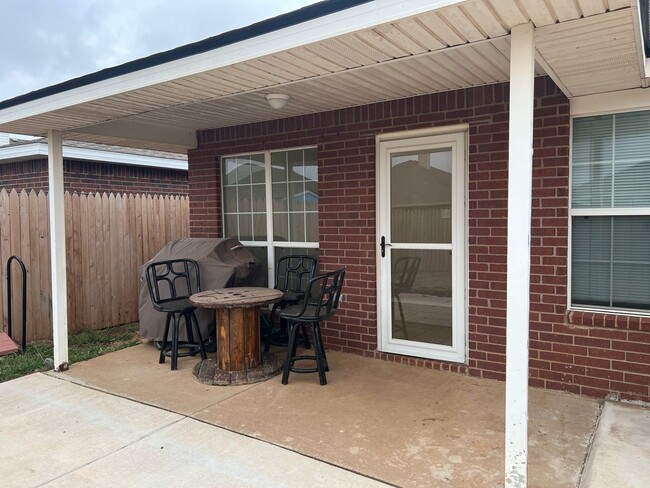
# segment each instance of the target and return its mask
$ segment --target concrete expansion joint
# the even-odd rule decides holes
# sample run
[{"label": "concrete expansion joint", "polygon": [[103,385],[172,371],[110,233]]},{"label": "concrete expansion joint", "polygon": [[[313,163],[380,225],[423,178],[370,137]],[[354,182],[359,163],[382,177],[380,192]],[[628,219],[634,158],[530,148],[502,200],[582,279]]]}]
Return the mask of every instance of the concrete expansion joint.
[{"label": "concrete expansion joint", "polygon": [[601,400],[598,404],[598,409],[594,419],[593,426],[588,440],[587,447],[585,454],[578,476],[578,481],[577,486],[580,487],[584,475],[588,460],[591,454],[594,443],[595,436],[604,410],[605,402]]}]

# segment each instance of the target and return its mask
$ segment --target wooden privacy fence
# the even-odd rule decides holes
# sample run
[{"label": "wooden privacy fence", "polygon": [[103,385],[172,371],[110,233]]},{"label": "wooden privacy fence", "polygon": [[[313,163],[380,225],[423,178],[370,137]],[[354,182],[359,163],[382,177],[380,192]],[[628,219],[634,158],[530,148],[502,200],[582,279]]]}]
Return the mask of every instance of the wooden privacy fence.
[{"label": "wooden privacy fence", "polygon": [[[65,192],[65,222],[67,266],[68,326],[70,332],[84,328],[101,328],[138,321],[138,297],[140,284],[138,268],[157,253],[168,241],[189,236],[189,202],[187,197],[175,196],[120,194],[82,194]],[[7,322],[6,262],[11,255],[20,255],[27,268],[27,301],[28,341],[51,338],[51,293],[48,201],[46,192],[8,191],[1,189],[0,194],[0,262],[2,269],[0,304],[1,328],[5,329]],[[12,272],[14,296],[13,304],[14,336],[19,339],[22,301],[20,297],[20,273]]]}]

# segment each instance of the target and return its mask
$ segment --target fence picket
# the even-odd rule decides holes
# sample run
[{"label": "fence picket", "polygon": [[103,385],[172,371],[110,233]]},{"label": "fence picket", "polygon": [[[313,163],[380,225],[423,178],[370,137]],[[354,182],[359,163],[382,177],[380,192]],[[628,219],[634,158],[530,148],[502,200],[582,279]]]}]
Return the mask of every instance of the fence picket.
[{"label": "fence picket", "polygon": [[28,234],[26,237],[30,243],[30,259],[31,267],[28,272],[28,277],[27,281],[28,289],[28,306],[27,315],[31,323],[43,324],[43,320],[40,305],[40,275],[41,271],[40,258],[40,249],[39,220],[38,197],[36,192],[31,192],[27,195],[28,201],[29,221]]},{"label": "fence picket", "polygon": [[81,254],[81,235],[82,231],[81,212],[81,200],[80,195],[75,193],[72,197],[73,229],[73,244],[74,248],[73,255],[77,257],[76,259],[71,258],[71,262],[74,266],[74,291],[73,295],[75,302],[75,309],[74,320],[68,324],[82,324],[82,311],[83,305],[82,294],[83,290],[82,285],[82,266],[79,257]]},{"label": "fence picket", "polygon": [[[19,254],[24,263],[32,262],[31,255],[30,222],[31,213],[29,207],[29,194],[23,189],[19,194],[20,247]],[[14,278],[13,282],[14,290],[14,300],[17,306],[14,312],[14,327],[15,325],[14,337],[20,341],[22,334],[21,324],[22,318],[22,306],[23,302],[22,293],[22,274],[15,263],[13,264],[12,275]],[[30,310],[29,302],[32,294],[30,288],[31,288],[27,282],[27,300],[26,309],[28,313],[33,316],[33,310]],[[35,322],[38,329],[43,325],[39,322]]]},{"label": "fence picket", "polygon": [[[189,237],[189,205],[187,197],[168,197],[155,195],[73,194],[66,192],[65,197],[65,218],[67,267],[68,325],[70,333],[85,327],[102,328],[137,320],[139,286],[138,268],[155,254],[168,240]],[[7,316],[6,303],[6,263],[9,256],[16,254],[22,256],[28,271],[28,341],[51,339],[51,289],[48,200],[45,192],[7,191],[0,188],[0,329],[5,330]],[[20,274],[16,265],[13,283],[15,296],[13,309],[16,340],[20,338],[21,290]]]}]

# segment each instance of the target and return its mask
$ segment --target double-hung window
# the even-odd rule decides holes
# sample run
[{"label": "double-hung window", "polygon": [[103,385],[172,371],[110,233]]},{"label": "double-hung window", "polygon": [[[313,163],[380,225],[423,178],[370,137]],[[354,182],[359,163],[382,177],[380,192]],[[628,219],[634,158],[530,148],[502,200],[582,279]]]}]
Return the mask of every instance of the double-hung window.
[{"label": "double-hung window", "polygon": [[571,191],[571,306],[575,308],[606,309],[623,309],[631,311],[646,311],[650,309],[650,111],[635,112],[575,118],[573,124]]},{"label": "double-hung window", "polygon": [[[267,270],[269,278],[274,276],[274,264],[280,256],[296,253],[318,255],[318,172],[316,148],[301,148],[281,151],[271,151],[222,157],[222,187],[224,236],[237,238],[253,252]],[[268,285],[273,285],[271,278]]]}]

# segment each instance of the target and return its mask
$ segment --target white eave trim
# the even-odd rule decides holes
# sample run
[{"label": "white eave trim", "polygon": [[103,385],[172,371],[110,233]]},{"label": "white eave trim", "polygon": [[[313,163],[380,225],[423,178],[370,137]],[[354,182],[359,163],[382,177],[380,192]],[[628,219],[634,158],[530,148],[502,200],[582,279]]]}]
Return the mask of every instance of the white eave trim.
[{"label": "white eave trim", "polygon": [[[83,148],[71,147],[67,147],[63,145],[63,158],[71,160],[80,160],[139,166],[165,168],[163,169],[188,170],[188,165],[187,161],[150,156]],[[37,143],[0,147],[0,164],[35,159],[48,156],[48,143],[39,142]]]},{"label": "white eave trim", "polygon": [[331,38],[422,13],[435,10],[463,2],[464,0],[376,0],[371,2],[226,46],[210,51],[102,81],[0,110],[0,124],[7,123],[71,106],[189,76]]},{"label": "white eave trim", "polygon": [[650,89],[644,88],[633,89],[592,95],[581,96],[570,99],[570,115],[575,117],[588,116],[630,111],[650,109]]}]

